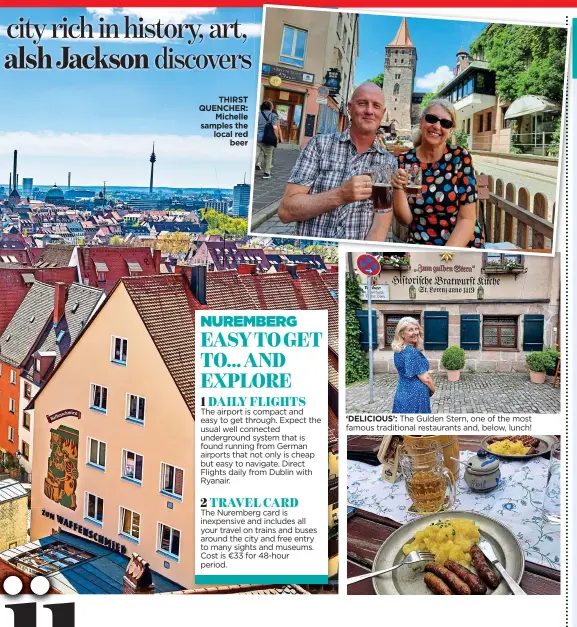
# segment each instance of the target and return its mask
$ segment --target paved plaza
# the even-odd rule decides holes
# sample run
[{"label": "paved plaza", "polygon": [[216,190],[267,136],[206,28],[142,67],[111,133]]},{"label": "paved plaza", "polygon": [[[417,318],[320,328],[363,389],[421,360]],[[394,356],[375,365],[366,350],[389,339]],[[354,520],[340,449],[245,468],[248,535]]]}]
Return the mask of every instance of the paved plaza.
[{"label": "paved plaza", "polygon": [[282,148],[277,148],[274,155],[272,179],[262,179],[262,171],[254,171],[251,233],[270,235],[295,235],[295,223],[283,224],[278,218],[277,213],[279,205],[292,169],[299,154],[298,149]]},{"label": "paved plaza", "polygon": [[[432,413],[439,414],[451,413],[456,414],[507,413],[527,415],[533,413],[555,414],[560,412],[560,386],[553,387],[553,377],[546,377],[546,382],[541,385],[531,383],[527,373],[461,373],[460,382],[449,382],[445,374],[432,373],[435,383],[436,391],[431,400]],[[374,403],[368,403],[369,387],[368,382],[354,384],[346,390],[346,413],[391,413],[398,378],[395,373],[375,374],[374,381]]]}]

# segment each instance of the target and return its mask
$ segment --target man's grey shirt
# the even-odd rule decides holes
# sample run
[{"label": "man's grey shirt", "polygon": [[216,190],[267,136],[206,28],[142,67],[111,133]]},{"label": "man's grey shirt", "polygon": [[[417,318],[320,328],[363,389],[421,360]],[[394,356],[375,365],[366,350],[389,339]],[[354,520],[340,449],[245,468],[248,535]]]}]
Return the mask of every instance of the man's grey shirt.
[{"label": "man's grey shirt", "polygon": [[[351,139],[350,133],[348,129],[344,132],[314,136],[301,152],[287,182],[310,187],[309,194],[322,193],[340,186],[353,176],[365,174],[378,165],[390,165],[392,174],[398,167],[397,159],[386,150],[376,138],[371,146],[366,152],[359,154]],[[365,240],[373,220],[373,202],[369,199],[345,204],[314,218],[297,223],[297,236],[359,240]]]}]

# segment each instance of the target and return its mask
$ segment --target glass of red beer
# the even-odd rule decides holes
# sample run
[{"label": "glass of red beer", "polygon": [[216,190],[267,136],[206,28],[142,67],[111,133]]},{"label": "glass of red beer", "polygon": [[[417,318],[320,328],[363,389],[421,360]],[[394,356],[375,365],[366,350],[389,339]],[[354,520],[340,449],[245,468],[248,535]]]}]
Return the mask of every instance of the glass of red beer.
[{"label": "glass of red beer", "polygon": [[391,184],[392,168],[388,165],[380,165],[374,167],[371,172],[372,184],[372,194],[371,198],[375,212],[380,213],[387,213],[392,210],[393,198],[393,189]]}]

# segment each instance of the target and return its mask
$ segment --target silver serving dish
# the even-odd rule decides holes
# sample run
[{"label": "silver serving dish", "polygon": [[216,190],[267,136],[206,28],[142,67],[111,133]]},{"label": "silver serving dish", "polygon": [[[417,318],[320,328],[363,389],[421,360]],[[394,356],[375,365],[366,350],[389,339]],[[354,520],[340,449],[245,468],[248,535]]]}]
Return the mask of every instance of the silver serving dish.
[{"label": "silver serving dish", "polygon": [[[507,455],[490,452],[493,455],[502,459],[519,460],[529,459],[543,455],[550,451],[554,444],[558,443],[559,439],[553,435],[537,435],[529,434],[540,441],[537,447],[538,452],[530,455]],[[488,450],[488,440],[496,436],[486,436],[481,443],[481,448]]]},{"label": "silver serving dish", "polygon": [[[483,538],[490,542],[500,561],[516,582],[520,582],[524,572],[525,562],[523,551],[518,541],[509,529],[495,519],[474,512],[464,511],[450,511],[424,516],[404,525],[390,535],[377,552],[373,565],[373,572],[391,567],[402,561],[404,557],[403,546],[413,541],[417,531],[423,530],[429,525],[436,522],[456,518],[471,520],[477,525]],[[425,585],[422,565],[414,568],[403,566],[390,573],[375,577],[372,580],[376,595],[433,595],[432,591]],[[500,585],[494,590],[488,589],[487,594],[506,595],[512,594],[505,582],[501,581]],[[475,572],[471,565],[470,570]]]}]

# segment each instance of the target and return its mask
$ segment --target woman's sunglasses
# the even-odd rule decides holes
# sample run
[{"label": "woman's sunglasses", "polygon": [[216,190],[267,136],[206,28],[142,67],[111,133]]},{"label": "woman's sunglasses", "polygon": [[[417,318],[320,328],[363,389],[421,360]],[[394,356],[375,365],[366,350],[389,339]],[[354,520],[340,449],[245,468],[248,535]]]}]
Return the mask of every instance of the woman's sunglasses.
[{"label": "woman's sunglasses", "polygon": [[430,124],[436,124],[438,121],[442,128],[447,129],[451,129],[454,125],[453,121],[449,119],[443,119],[436,116],[432,114],[425,114],[425,121]]}]

